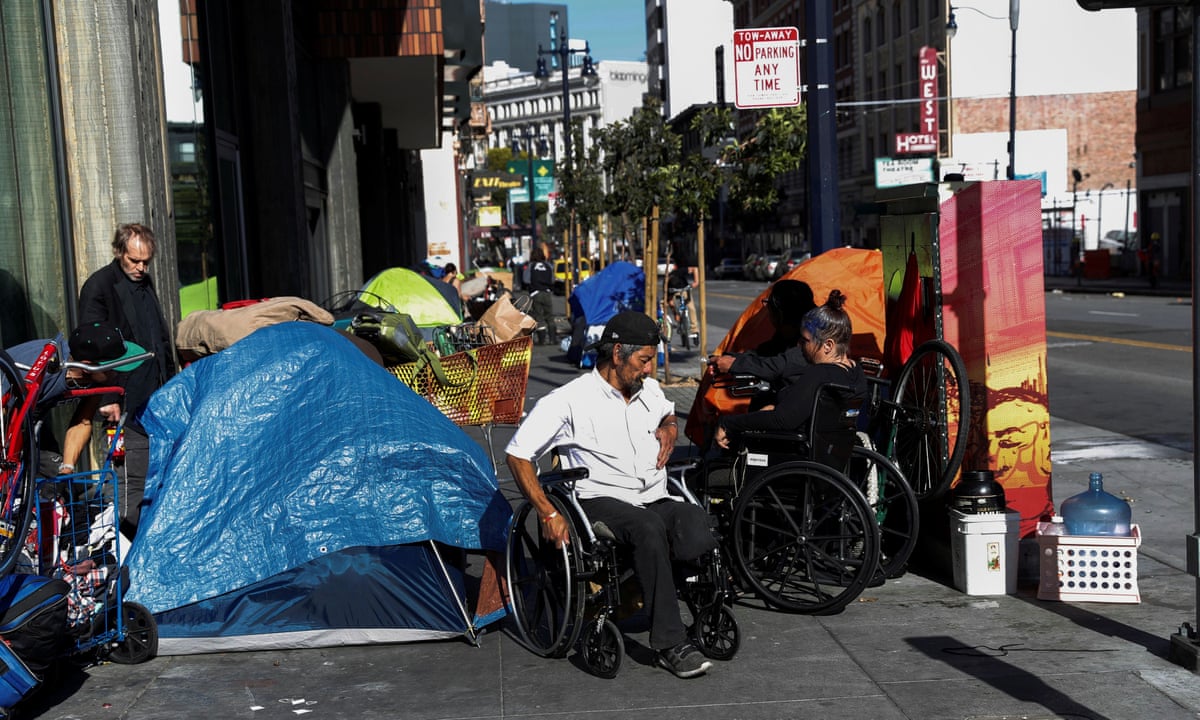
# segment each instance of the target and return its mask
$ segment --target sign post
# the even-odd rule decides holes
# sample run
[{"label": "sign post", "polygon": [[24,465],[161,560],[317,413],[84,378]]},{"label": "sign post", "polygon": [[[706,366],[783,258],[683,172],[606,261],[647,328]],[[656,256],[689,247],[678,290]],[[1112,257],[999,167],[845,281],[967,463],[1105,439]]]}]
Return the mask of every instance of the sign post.
[{"label": "sign post", "polygon": [[772,28],[742,29],[734,30],[735,80],[735,104],[737,108],[794,107],[800,104],[799,32],[795,26]]}]

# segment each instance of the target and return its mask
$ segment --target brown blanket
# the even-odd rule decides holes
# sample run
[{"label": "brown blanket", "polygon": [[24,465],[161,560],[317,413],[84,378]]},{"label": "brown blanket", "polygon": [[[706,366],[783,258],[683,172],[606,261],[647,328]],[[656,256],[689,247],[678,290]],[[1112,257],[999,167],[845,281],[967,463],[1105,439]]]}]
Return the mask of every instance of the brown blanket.
[{"label": "brown blanket", "polygon": [[297,297],[284,296],[229,310],[201,310],[192,312],[179,323],[177,331],[177,348],[184,359],[202,357],[218,352],[260,328],[284,322],[301,320],[315,322],[325,325],[332,325],[334,321],[332,314],[310,301]]}]

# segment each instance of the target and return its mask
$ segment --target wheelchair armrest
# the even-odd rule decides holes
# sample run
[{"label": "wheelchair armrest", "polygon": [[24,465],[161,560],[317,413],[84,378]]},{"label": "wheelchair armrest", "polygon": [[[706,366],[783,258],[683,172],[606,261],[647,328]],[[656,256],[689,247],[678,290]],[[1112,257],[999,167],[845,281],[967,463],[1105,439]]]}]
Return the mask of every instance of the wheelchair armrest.
[{"label": "wheelchair armrest", "polygon": [[541,485],[547,487],[576,481],[588,477],[589,473],[588,469],[584,467],[566,469],[554,470],[539,474],[538,478]]},{"label": "wheelchair armrest", "polygon": [[756,376],[748,374],[725,374],[717,377],[712,384],[713,388],[724,389],[733,397],[747,397],[770,390],[770,383]]},{"label": "wheelchair armrest", "polygon": [[805,433],[799,432],[779,431],[757,430],[748,430],[740,433],[738,437],[741,443],[745,445],[754,445],[758,443],[777,443],[782,442],[803,444],[807,442],[807,437]]},{"label": "wheelchair armrest", "polygon": [[698,467],[703,461],[703,457],[699,456],[694,456],[675,460],[670,460],[665,467],[668,474],[673,476],[681,474]]}]

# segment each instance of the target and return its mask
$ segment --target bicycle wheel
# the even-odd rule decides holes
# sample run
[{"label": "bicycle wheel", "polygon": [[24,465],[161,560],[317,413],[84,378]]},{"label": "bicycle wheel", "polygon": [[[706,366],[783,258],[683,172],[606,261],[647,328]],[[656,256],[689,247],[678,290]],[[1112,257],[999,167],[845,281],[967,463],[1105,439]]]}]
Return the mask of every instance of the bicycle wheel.
[{"label": "bicycle wheel", "polygon": [[679,332],[682,342],[683,348],[686,350],[690,348],[691,320],[689,311],[685,303],[680,309]]},{"label": "bicycle wheel", "polygon": [[944,340],[930,340],[918,347],[902,368],[894,389],[893,398],[895,417],[890,429],[889,455],[912,486],[919,500],[935,499],[947,491],[958,472],[965,454],[971,414],[970,391],[965,364],[956,350]]},{"label": "bicycle wheel", "polygon": [[768,605],[787,611],[814,614],[832,614],[840,611],[860,594],[876,574],[879,563],[879,531],[872,512],[861,492],[843,475],[823,465],[806,461],[791,461],[770,468],[737,497],[732,526],[734,555],[740,572],[749,585]]},{"label": "bicycle wheel", "polygon": [[863,493],[872,509],[880,532],[880,570],[885,578],[897,577],[902,574],[917,542],[919,530],[919,508],[915,493],[897,466],[880,453],[865,447],[857,446],[853,448],[847,475]]},{"label": "bicycle wheel", "polygon": [[21,555],[30,528],[34,498],[37,451],[32,418],[27,415],[20,417],[26,397],[24,378],[8,354],[0,350],[0,576],[10,573]]},{"label": "bicycle wheel", "polygon": [[575,645],[584,624],[585,583],[579,579],[580,560],[578,535],[565,505],[559,498],[549,495],[558,513],[571,524],[571,542],[561,549],[542,537],[539,516],[532,504],[524,501],[514,516],[508,539],[506,576],[514,620],[522,642],[534,652],[544,657],[563,657]]}]

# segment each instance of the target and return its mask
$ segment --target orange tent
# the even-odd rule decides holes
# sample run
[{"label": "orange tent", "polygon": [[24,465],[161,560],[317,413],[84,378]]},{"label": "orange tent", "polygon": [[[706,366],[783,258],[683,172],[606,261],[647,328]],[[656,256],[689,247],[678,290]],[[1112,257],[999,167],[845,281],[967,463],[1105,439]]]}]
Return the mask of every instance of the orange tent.
[{"label": "orange tent", "polygon": [[[850,316],[855,331],[851,348],[851,356],[881,358],[885,337],[885,314],[886,300],[883,278],[882,254],[878,251],[849,248],[838,248],[818,255],[792,269],[783,278],[806,282],[812,289],[817,303],[823,303],[832,289],[839,289],[847,298],[845,309]],[[704,445],[710,429],[721,414],[734,414],[745,412],[749,398],[731,398],[724,390],[713,388],[711,374],[706,373],[702,379],[685,427],[686,434],[696,445]],[[754,348],[771,337],[775,330],[763,301],[770,295],[769,285],[746,309],[716,348],[716,354],[740,352]]]}]

